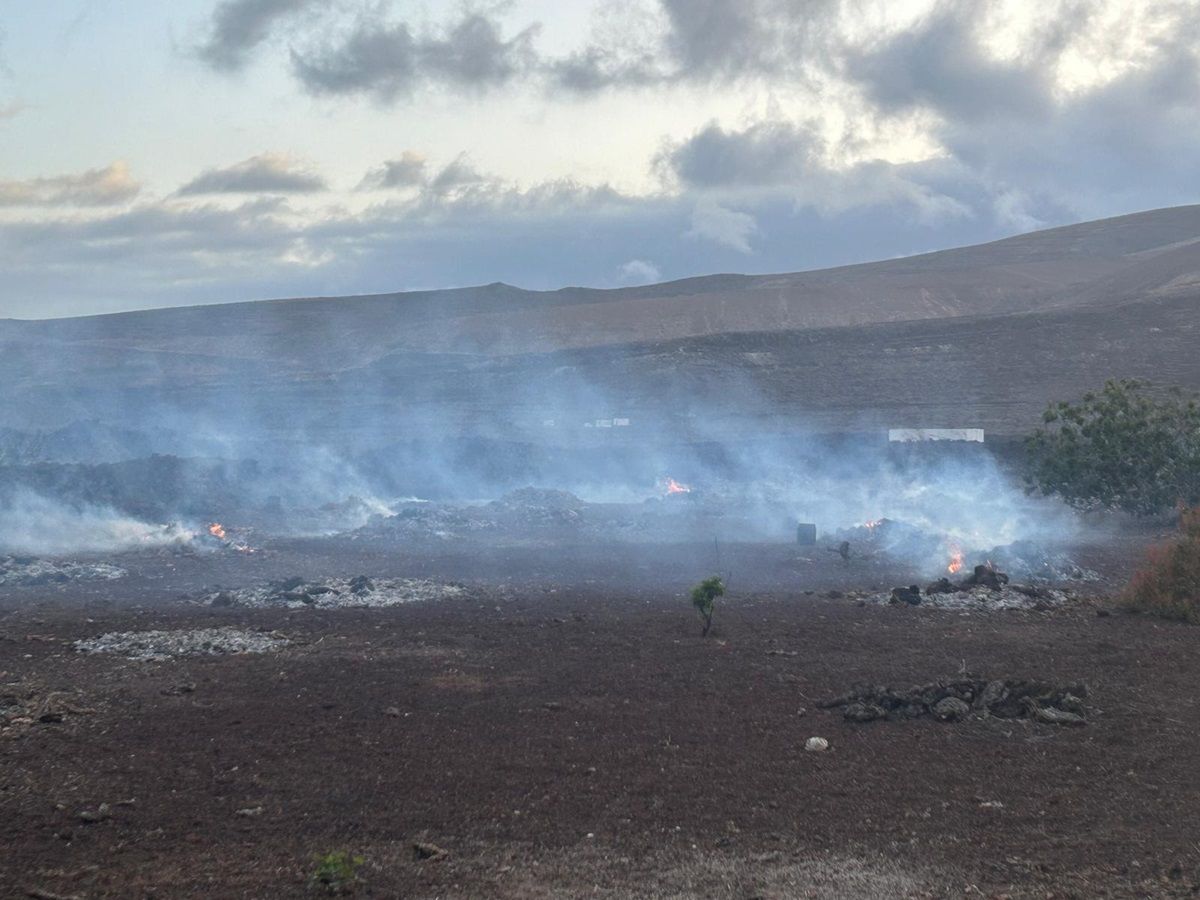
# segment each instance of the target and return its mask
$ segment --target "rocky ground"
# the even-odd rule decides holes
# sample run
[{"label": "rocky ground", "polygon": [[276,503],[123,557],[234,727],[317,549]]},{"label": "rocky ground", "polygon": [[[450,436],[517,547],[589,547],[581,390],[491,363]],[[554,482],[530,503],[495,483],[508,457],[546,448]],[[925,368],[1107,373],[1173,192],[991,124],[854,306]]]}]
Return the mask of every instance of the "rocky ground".
[{"label": "rocky ground", "polygon": [[[1101,579],[1044,608],[970,610],[865,601],[919,575],[780,545],[723,546],[718,569],[711,545],[460,549],[436,555],[326,541],[265,546],[261,553],[126,559],[126,578],[4,588],[0,602],[0,895],[18,897],[296,897],[342,891],[362,897],[1183,897],[1200,890],[1200,781],[1196,780],[1200,629],[1123,614],[1106,598],[1140,553],[1141,539],[1070,550]],[[195,601],[217,583],[253,593],[298,576],[306,586],[346,585],[362,572],[376,585],[406,579],[460,590],[395,606],[339,608],[313,602],[213,605]],[[686,597],[687,586],[715,569],[730,583],[707,640]]]}]

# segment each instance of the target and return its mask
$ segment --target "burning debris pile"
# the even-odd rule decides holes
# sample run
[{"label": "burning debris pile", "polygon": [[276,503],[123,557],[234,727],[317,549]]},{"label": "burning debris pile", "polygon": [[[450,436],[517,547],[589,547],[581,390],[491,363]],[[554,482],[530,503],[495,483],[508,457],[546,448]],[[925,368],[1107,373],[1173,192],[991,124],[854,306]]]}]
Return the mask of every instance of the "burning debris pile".
[{"label": "burning debris pile", "polygon": [[967,676],[963,678],[900,689],[882,686],[860,686],[845,694],[818,702],[818,707],[825,709],[841,708],[846,721],[863,723],[879,720],[898,720],[931,717],[940,721],[952,722],[975,718],[1025,719],[1053,725],[1083,725],[1088,721],[1084,701],[1088,695],[1086,686],[1080,683],[1058,686],[1038,681],[1015,679],[987,680]]},{"label": "burning debris pile", "polygon": [[107,633],[94,638],[76,641],[73,646],[78,651],[88,653],[105,653],[120,654],[134,660],[149,661],[189,656],[266,653],[278,650],[287,645],[289,640],[276,633],[243,630],[231,627],[169,631],[161,630]]},{"label": "burning debris pile", "polygon": [[24,556],[0,557],[0,586],[43,586],[83,580],[115,580],[123,577],[128,573],[124,569],[105,563],[84,563],[50,560]]},{"label": "burning debris pile", "polygon": [[265,585],[233,591],[220,589],[201,594],[198,600],[208,606],[238,606],[254,608],[275,607],[301,608],[305,606],[326,609],[360,607],[387,607],[416,602],[443,600],[464,595],[467,591],[461,586],[417,579],[373,579],[361,575],[346,579],[329,579],[310,581],[297,577],[271,582]]},{"label": "burning debris pile", "polygon": [[1067,593],[1040,586],[1010,583],[1009,576],[990,565],[982,564],[974,567],[972,573],[958,582],[943,577],[921,589],[918,585],[893,588],[889,594],[874,595],[870,597],[874,602],[913,606],[922,605],[946,609],[1047,609],[1062,605],[1070,600]]},{"label": "burning debris pile", "polygon": [[981,566],[1001,568],[1026,582],[1057,583],[1068,581],[1093,581],[1099,578],[1098,574],[1075,563],[1066,553],[1048,548],[1031,541],[1024,540],[982,551],[964,551],[962,539],[949,535],[937,533],[905,522],[883,518],[851,528],[838,531],[834,535],[850,558],[885,556],[899,560],[930,561],[944,560],[946,574],[952,576]]}]

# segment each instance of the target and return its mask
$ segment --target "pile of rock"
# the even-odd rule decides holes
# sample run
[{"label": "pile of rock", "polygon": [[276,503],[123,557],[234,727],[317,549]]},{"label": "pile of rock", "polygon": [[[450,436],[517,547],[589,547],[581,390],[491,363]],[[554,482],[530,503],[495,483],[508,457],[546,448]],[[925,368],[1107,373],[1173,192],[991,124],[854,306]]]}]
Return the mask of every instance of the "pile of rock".
[{"label": "pile of rock", "polygon": [[106,633],[94,638],[76,641],[73,646],[77,651],[91,653],[115,653],[136,660],[160,660],[185,656],[265,653],[280,649],[288,644],[288,640],[277,633],[245,630],[229,627],[167,631],[160,630]]},{"label": "pile of rock", "polygon": [[462,596],[466,592],[462,586],[419,579],[371,579],[363,574],[351,578],[307,580],[298,576],[240,590],[214,590],[200,594],[199,601],[205,605],[218,606],[313,608],[388,607],[415,602],[441,600]]},{"label": "pile of rock", "polygon": [[883,686],[865,686],[856,688],[845,694],[819,702],[818,707],[826,709],[841,708],[846,721],[863,722],[931,717],[940,721],[953,722],[975,717],[991,716],[1006,719],[1028,719],[1054,725],[1083,725],[1087,722],[1084,702],[1088,694],[1086,686],[1080,683],[1058,686],[1034,680],[1010,679],[988,680],[968,676],[963,678],[900,689]]},{"label": "pile of rock", "polygon": [[1069,598],[1065,592],[1035,585],[1012,584],[1007,574],[987,565],[977,565],[970,575],[958,582],[943,577],[921,589],[918,585],[898,587],[885,595],[874,595],[870,598],[876,602],[897,605],[923,605],[947,609],[1047,609],[1067,603]]},{"label": "pile of rock", "polygon": [[128,573],[123,568],[104,563],[83,563],[49,560],[26,556],[7,556],[0,559],[0,586],[41,586],[66,583],[79,580],[115,580],[123,577]]}]

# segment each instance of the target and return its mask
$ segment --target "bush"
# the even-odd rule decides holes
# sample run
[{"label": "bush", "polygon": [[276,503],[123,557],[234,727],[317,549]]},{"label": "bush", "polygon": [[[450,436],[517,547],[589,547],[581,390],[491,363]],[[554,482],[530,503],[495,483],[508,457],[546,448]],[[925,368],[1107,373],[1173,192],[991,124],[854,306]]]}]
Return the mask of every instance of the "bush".
[{"label": "bush", "polygon": [[1200,622],[1200,509],[1194,508],[1182,511],[1180,518],[1180,535],[1175,541],[1151,549],[1143,566],[1132,578],[1122,597],[1122,603],[1128,609],[1195,624]]},{"label": "bush", "polygon": [[1059,496],[1075,507],[1119,509],[1139,515],[1153,515],[1167,511],[1179,504],[1194,505],[1200,501],[1200,408],[1194,398],[1176,390],[1152,396],[1143,382],[1109,381],[1099,393],[1087,393],[1077,405],[1065,402],[1050,405],[1043,417],[1044,424],[1027,439],[1028,460],[1027,483],[1030,489]]},{"label": "bush", "polygon": [[720,576],[714,576],[704,580],[693,588],[691,592],[692,602],[704,620],[702,636],[706,636],[710,629],[715,606],[715,600],[725,594],[725,587]]},{"label": "bush", "polygon": [[315,858],[316,868],[312,876],[313,884],[325,889],[331,895],[350,891],[358,880],[357,869],[365,862],[362,856],[353,856],[345,851],[333,851]]}]

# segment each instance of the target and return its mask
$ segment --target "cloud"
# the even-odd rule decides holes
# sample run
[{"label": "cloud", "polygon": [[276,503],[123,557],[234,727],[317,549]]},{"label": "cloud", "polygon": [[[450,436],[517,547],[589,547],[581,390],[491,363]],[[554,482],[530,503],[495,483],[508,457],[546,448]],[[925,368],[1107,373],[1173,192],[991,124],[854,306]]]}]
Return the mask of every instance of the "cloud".
[{"label": "cloud", "polygon": [[752,215],[729,209],[711,200],[702,200],[696,204],[692,217],[690,230],[686,233],[686,237],[705,239],[745,254],[753,252],[749,242],[758,232],[758,224]]},{"label": "cloud", "polygon": [[273,29],[282,21],[315,5],[317,0],[224,0],[217,4],[213,11],[208,35],[196,49],[197,56],[213,69],[226,72],[239,70],[246,65],[253,50],[269,38]]},{"label": "cloud", "polygon": [[417,34],[406,22],[389,22],[380,17],[362,20],[348,33],[338,40],[304,51],[292,50],[292,69],[308,92],[318,95],[371,95],[385,102],[409,95],[420,85],[433,84],[478,91],[506,84],[530,67],[535,57],[532,42],[540,27],[534,24],[505,40],[499,23],[482,12],[469,12],[443,30]]},{"label": "cloud", "polygon": [[620,266],[620,280],[621,284],[636,285],[651,284],[661,281],[662,274],[659,268],[652,263],[641,259],[633,259]]},{"label": "cloud", "polygon": [[131,175],[126,163],[118,161],[104,168],[90,170],[77,174],[0,182],[0,207],[38,206],[43,207],[95,207],[119,205],[131,200],[141,191],[141,186]]},{"label": "cloud", "polygon": [[405,151],[399,159],[385,161],[380,167],[368,173],[363,180],[361,187],[366,188],[386,189],[414,187],[423,184],[426,180],[427,161],[423,156],[412,151]]},{"label": "cloud", "polygon": [[230,167],[207,170],[179,189],[179,195],[271,193],[282,194],[312,193],[326,190],[327,186],[322,177],[300,166],[287,155],[268,153],[253,157]]},{"label": "cloud", "polygon": [[756,123],[741,131],[727,131],[715,123],[711,123],[687,139],[664,150],[656,159],[656,165],[685,185],[696,187],[724,187],[736,185],[774,185],[795,182],[810,174],[818,165],[816,158],[822,150],[821,143],[810,131],[786,121],[767,121]]},{"label": "cloud", "polygon": [[435,195],[444,195],[456,190],[463,188],[488,184],[491,180],[476,169],[470,162],[465,154],[460,154],[456,159],[442,169],[429,183],[429,191]]}]

